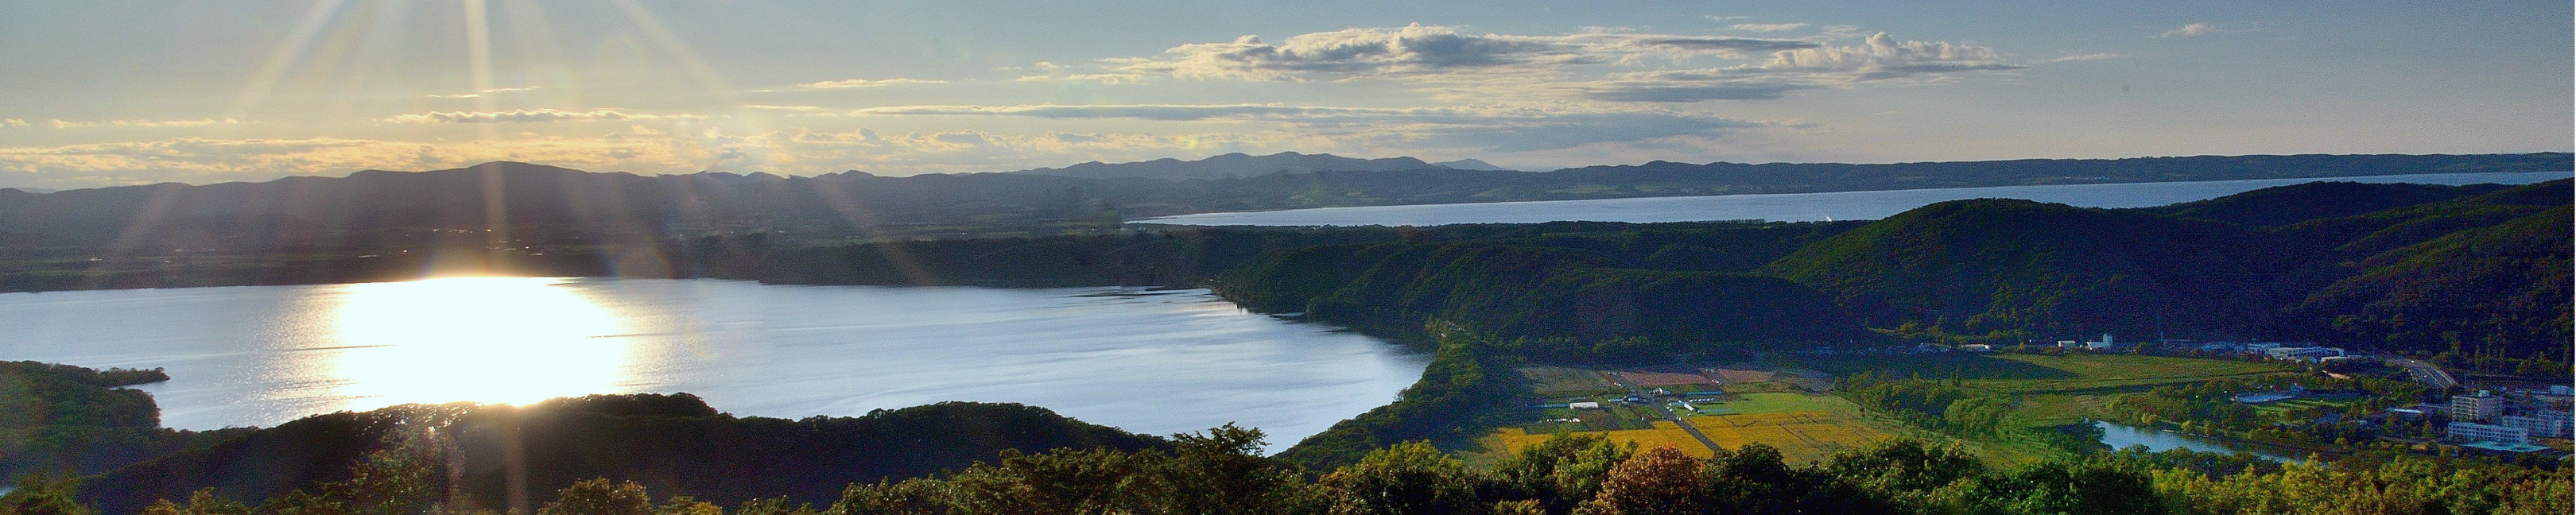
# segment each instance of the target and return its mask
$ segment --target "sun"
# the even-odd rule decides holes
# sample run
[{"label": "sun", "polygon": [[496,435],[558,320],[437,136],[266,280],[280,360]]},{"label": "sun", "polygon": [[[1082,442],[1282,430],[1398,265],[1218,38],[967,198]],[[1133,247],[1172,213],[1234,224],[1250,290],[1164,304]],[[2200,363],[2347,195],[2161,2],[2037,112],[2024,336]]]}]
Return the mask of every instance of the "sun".
[{"label": "sun", "polygon": [[335,361],[331,380],[353,410],[408,403],[478,402],[519,404],[562,396],[617,392],[634,354],[618,316],[563,285],[564,279],[508,277],[450,277],[415,281],[350,285],[332,320],[341,344],[349,347]]}]

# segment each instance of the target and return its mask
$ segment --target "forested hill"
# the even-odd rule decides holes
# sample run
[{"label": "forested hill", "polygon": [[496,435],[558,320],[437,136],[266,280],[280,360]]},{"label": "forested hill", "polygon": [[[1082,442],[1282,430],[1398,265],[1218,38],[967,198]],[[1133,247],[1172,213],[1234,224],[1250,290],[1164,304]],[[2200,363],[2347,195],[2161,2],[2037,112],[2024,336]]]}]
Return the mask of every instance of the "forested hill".
[{"label": "forested hill", "polygon": [[2125,340],[2247,338],[2305,341],[2395,352],[2567,360],[2570,180],[2523,186],[2307,185],[2269,189],[2201,203],[2153,209],[2105,210],[2014,200],[1968,200],[1931,205],[1874,222],[1782,224],[1547,224],[1511,236],[1459,239],[1451,228],[1418,231],[1405,241],[1336,245],[1274,252],[1217,279],[1218,290],[1246,306],[1360,324],[1436,318],[1458,321],[1504,340],[1523,339],[1529,357],[1565,359],[1630,359],[1698,353],[1731,354],[1794,342],[1866,341],[1871,335],[1922,341],[2010,344],[2120,334]]},{"label": "forested hill", "polygon": [[[238,499],[268,499],[299,489],[323,495],[333,488],[367,490],[375,482],[419,480],[399,475],[437,467],[450,470],[464,506],[525,513],[552,490],[582,479],[612,477],[636,481],[658,491],[726,504],[784,495],[798,502],[830,503],[848,483],[924,476],[998,458],[1005,449],[1032,453],[1061,448],[1134,450],[1165,447],[1163,440],[1069,419],[1040,408],[1012,404],[946,403],[872,412],[860,417],[811,417],[799,420],[730,416],[716,411],[692,395],[603,395],[558,399],[522,407],[503,405],[415,405],[313,416],[243,435],[225,442],[141,463],[81,482],[80,496],[106,513],[136,513],[157,499],[186,499],[195,489],[212,487],[217,495]],[[441,456],[439,464],[408,463],[424,456]]]}]

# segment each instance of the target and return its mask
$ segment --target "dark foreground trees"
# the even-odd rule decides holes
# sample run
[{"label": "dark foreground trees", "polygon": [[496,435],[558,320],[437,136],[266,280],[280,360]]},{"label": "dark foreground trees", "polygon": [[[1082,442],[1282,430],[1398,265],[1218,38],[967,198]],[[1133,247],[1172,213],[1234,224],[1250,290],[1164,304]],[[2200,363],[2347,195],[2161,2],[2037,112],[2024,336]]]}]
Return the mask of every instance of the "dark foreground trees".
[{"label": "dark foreground trees", "polygon": [[[836,501],[819,507],[782,497],[750,500],[728,508],[680,495],[657,499],[639,483],[606,478],[577,481],[550,494],[536,515],[810,515],[1227,514],[1401,515],[1412,514],[1569,514],[1596,515],[1854,513],[1941,514],[2556,514],[2570,511],[2570,475],[2475,460],[2389,456],[2324,464],[2212,468],[2208,459],[2130,451],[2007,467],[1988,465],[1956,448],[1900,438],[1849,451],[1810,467],[1784,463],[1776,450],[1757,444],[1700,459],[1671,448],[1636,449],[1595,436],[1562,436],[1478,467],[1416,441],[1373,451],[1352,465],[1321,473],[1257,454],[1261,433],[1227,425],[1202,434],[1178,435],[1167,450],[1062,449],[1036,454],[1004,452],[1000,459],[935,476],[849,485]],[[355,465],[351,480],[320,484],[251,506],[204,492],[145,508],[144,515],[316,515],[489,513],[447,503],[436,449],[399,442]],[[68,483],[29,477],[16,492],[0,496],[0,515],[91,514],[73,502]]]}]

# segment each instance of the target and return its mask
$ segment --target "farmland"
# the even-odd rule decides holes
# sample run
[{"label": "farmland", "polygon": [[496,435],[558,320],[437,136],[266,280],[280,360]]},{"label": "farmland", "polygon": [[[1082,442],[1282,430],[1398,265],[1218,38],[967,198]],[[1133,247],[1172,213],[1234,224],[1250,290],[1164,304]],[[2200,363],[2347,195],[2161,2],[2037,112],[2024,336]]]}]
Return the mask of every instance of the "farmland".
[{"label": "farmland", "polygon": [[[1828,393],[1835,379],[1866,373],[1885,378],[1916,378],[1938,380],[2010,399],[2013,425],[2038,431],[2079,423],[2112,399],[2155,386],[2286,373],[2285,368],[2269,363],[2117,354],[1949,354],[1852,357],[1811,356],[1690,369],[1596,370],[1562,367],[1529,367],[1520,371],[1544,403],[1608,399],[1597,409],[1546,408],[1531,422],[1501,429],[1483,439],[1487,452],[1514,451],[1560,433],[1597,434],[1643,446],[1669,445],[1700,456],[1708,449],[1650,405],[1623,405],[1615,401],[1630,389],[1664,387],[1675,392],[1723,389],[1717,402],[1694,402],[1701,414],[1684,414],[1682,419],[1718,445],[1728,449],[1759,442],[1779,449],[1791,462],[1814,462],[1839,451],[1897,435],[1956,441],[1956,437],[1921,429]],[[2007,462],[2026,461],[2055,452],[2030,437],[1996,435],[1963,442],[1978,455]]]}]

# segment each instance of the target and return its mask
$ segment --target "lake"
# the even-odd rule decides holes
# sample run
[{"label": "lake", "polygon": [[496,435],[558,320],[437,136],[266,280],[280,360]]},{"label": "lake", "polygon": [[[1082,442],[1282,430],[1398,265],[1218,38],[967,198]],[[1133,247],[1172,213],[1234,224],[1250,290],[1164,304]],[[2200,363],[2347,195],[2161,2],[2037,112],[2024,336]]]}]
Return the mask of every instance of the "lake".
[{"label": "lake", "polygon": [[1264,429],[1274,451],[1388,401],[1420,376],[1428,356],[1328,325],[1251,314],[1202,290],[1158,291],[1113,288],[1021,289],[767,285],[743,281],[513,278],[447,278],[395,283],[0,293],[0,359],[57,362],[90,367],[167,368],[172,381],[136,387],[156,395],[168,427],[191,429],[273,425],[307,415],[401,404],[464,401],[516,403],[591,393],[688,392],[736,416],[844,416],[951,400],[1026,403],[1091,422],[1154,435],[1199,430],[1230,422]]},{"label": "lake", "polygon": [[2151,451],[2163,451],[2179,449],[2225,454],[2248,453],[2267,460],[2278,462],[2290,462],[2304,459],[2258,449],[2252,446],[2229,443],[2158,429],[2143,428],[2095,420],[2094,425],[2105,432],[2101,442],[2109,445],[2114,449],[2123,449],[2133,446],[2144,445]]},{"label": "lake", "polygon": [[1558,221],[1598,221],[1642,223],[1739,220],[1806,221],[1878,219],[1937,202],[1983,198],[2014,198],[2098,208],[2149,207],[2214,198],[2263,188],[2321,181],[2463,185],[2483,183],[2526,184],[2571,177],[2570,172],[2519,172],[2400,175],[2287,179],[2026,186],[1710,196],[1318,208],[1261,212],[1191,214],[1139,220],[1134,223],[1216,226],[1227,225],[1290,226],[1422,226],[1481,223],[1536,223]]}]

